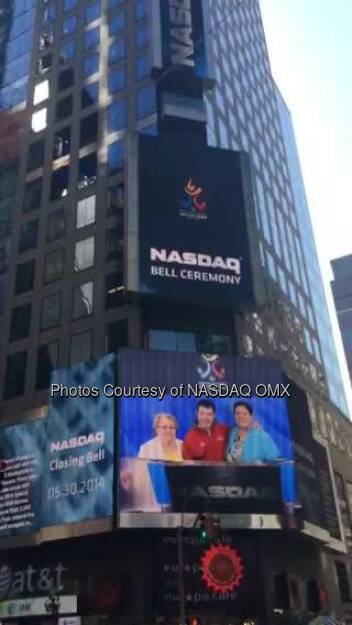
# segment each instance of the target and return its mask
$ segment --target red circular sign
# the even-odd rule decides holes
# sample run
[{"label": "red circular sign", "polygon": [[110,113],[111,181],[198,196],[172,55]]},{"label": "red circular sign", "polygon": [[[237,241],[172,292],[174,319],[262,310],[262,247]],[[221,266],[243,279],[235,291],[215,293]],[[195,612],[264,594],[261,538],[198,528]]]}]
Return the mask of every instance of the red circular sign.
[{"label": "red circular sign", "polygon": [[210,590],[217,592],[230,592],[241,585],[244,570],[241,558],[235,549],[231,549],[228,545],[221,544],[210,547],[204,554],[201,560],[201,565],[202,579]]}]

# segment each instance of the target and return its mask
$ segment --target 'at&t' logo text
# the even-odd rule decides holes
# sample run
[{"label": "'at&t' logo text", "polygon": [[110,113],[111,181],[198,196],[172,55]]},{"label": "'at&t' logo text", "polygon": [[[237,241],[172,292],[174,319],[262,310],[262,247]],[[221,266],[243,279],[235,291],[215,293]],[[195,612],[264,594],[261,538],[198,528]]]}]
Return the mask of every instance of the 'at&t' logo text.
[{"label": "'at&t' logo text", "polygon": [[180,216],[197,220],[205,220],[208,218],[207,209],[207,204],[203,198],[203,188],[193,183],[192,179],[189,179],[184,188],[184,195],[180,202],[180,208],[179,212]]},{"label": "'at&t' logo text", "polygon": [[208,383],[220,382],[224,380],[226,375],[226,371],[224,366],[221,361],[221,356],[214,354],[201,354],[202,364],[196,369],[200,377],[202,382],[210,382]]},{"label": "'at&t' logo text", "polygon": [[56,567],[50,567],[35,568],[30,563],[26,569],[19,570],[15,570],[7,564],[0,566],[0,601],[7,597],[13,597],[17,595],[54,591],[61,592],[65,589],[64,575],[67,570],[59,561]]}]

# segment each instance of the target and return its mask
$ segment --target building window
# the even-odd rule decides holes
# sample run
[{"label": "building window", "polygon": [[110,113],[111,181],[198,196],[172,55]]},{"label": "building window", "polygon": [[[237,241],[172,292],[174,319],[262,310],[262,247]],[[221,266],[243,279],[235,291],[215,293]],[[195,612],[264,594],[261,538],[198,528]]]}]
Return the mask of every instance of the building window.
[{"label": "building window", "polygon": [[146,55],[141,57],[136,60],[136,76],[137,80],[140,80],[146,77],[150,74],[150,66],[149,57],[150,56]]},{"label": "building window", "polygon": [[90,237],[77,242],[76,241],[75,250],[75,271],[79,271],[84,270],[94,265],[94,237]]},{"label": "building window", "polygon": [[69,68],[66,69],[62,71],[61,71],[58,77],[58,91],[61,91],[69,88],[73,85],[74,81],[74,73],[73,69]]},{"label": "building window", "polygon": [[105,289],[105,305],[106,309],[114,308],[122,303],[123,299],[124,290],[123,277],[123,271],[112,273],[106,276]]},{"label": "building window", "polygon": [[15,293],[18,294],[25,292],[32,289],[34,281],[35,261],[33,260],[28,261],[28,262],[17,265],[16,276],[15,289]]},{"label": "building window", "polygon": [[65,12],[68,11],[75,9],[77,6],[77,0],[64,0],[64,10]]},{"label": "building window", "polygon": [[109,217],[117,215],[121,215],[124,207],[124,184],[118,184],[108,189],[107,204],[107,216]]},{"label": "building window", "polygon": [[69,175],[69,167],[65,166],[58,169],[53,172],[51,182],[51,194],[50,196],[51,200],[59,199],[64,197],[68,195]]},{"label": "building window", "polygon": [[71,41],[66,41],[62,44],[60,48],[59,59],[60,64],[63,64],[68,63],[73,60],[75,56],[76,48],[75,41],[73,40],[69,40]]},{"label": "building window", "polygon": [[110,95],[124,89],[125,85],[125,68],[123,67],[111,72],[108,76],[108,88]]},{"label": "building window", "polygon": [[83,77],[86,78],[92,75],[97,72],[98,72],[99,68],[99,54],[95,53],[85,57],[83,60],[82,67]]},{"label": "building window", "polygon": [[289,591],[288,578],[286,573],[275,573],[272,578],[273,588],[273,605],[274,609],[281,610],[288,610],[290,607],[290,602]]},{"label": "building window", "polygon": [[23,204],[23,212],[28,213],[38,208],[39,208],[41,202],[42,182],[42,177],[35,180],[26,184],[25,186]]},{"label": "building window", "polygon": [[121,12],[116,14],[110,17],[109,22],[109,36],[113,36],[116,35],[122,31],[125,27],[125,12],[123,11]]},{"label": "building window", "polygon": [[122,170],[123,166],[124,148],[122,140],[117,142],[113,143],[108,146],[108,174],[112,175]]},{"label": "building window", "polygon": [[13,341],[28,337],[30,329],[31,315],[31,304],[27,304],[13,309],[12,313],[10,331],[10,341]]},{"label": "building window", "polygon": [[306,602],[309,612],[318,613],[321,609],[321,605],[320,601],[319,588],[317,581],[313,578],[306,581]]},{"label": "building window", "polygon": [[136,3],[135,10],[136,20],[140,20],[147,16],[147,0],[137,0]]},{"label": "building window", "polygon": [[112,323],[107,326],[106,337],[106,353],[113,353],[118,351],[122,347],[127,346],[128,329],[127,324],[127,320],[123,319],[116,322]]},{"label": "building window", "polygon": [[216,354],[227,354],[231,353],[230,337],[226,336],[213,334],[197,333],[186,331],[182,331],[151,329],[149,332],[149,349],[166,351],[190,352]]},{"label": "building window", "polygon": [[93,195],[83,199],[78,202],[77,207],[77,220],[76,225],[77,229],[90,225],[95,223],[96,197],[97,196]]},{"label": "building window", "polygon": [[27,358],[27,351],[23,351],[17,353],[8,355],[6,361],[6,368],[3,398],[5,399],[9,399],[17,396],[23,394],[25,381],[25,377]]},{"label": "building window", "polygon": [[4,243],[0,245],[0,274],[2,274],[6,273],[8,269],[9,259],[10,240],[6,239]]},{"label": "building window", "polygon": [[101,10],[100,5],[100,0],[91,3],[87,5],[85,13],[85,22],[86,24],[91,22],[99,18]]},{"label": "building window", "polygon": [[125,100],[119,100],[114,102],[108,107],[107,112],[107,127],[108,133],[115,132],[124,128],[126,122],[125,117]]},{"label": "building window", "polygon": [[78,182],[78,186],[80,189],[85,187],[96,182],[97,174],[97,157],[96,153],[94,153],[80,159],[79,161]]},{"label": "building window", "polygon": [[156,100],[155,89],[154,85],[149,85],[151,86],[144,87],[138,90],[136,96],[137,119],[140,119],[155,112],[156,108]]},{"label": "building window", "polygon": [[71,130],[70,126],[65,128],[61,129],[54,134],[53,157],[53,159],[61,158],[63,156],[70,154],[71,144]]},{"label": "building window", "polygon": [[54,20],[55,20],[56,14],[55,6],[54,2],[49,2],[51,3],[47,3],[44,7],[43,14],[43,24],[46,24]]},{"label": "building window", "polygon": [[71,336],[70,365],[76,364],[82,362],[86,362],[90,361],[91,357],[91,332],[86,332],[78,334]]},{"label": "building window", "polygon": [[344,563],[335,561],[335,564],[337,579],[340,596],[342,602],[347,603],[351,601],[350,589],[346,567]]},{"label": "building window", "polygon": [[42,76],[47,73],[50,69],[52,65],[53,61],[53,57],[52,53],[39,57],[37,65],[37,74]]},{"label": "building window", "polygon": [[39,56],[37,63],[37,69],[36,71],[38,76],[43,76],[49,71],[52,66],[53,62],[53,55],[51,52],[50,54],[46,54],[41,56]]},{"label": "building window", "polygon": [[79,285],[73,289],[72,312],[72,319],[75,320],[84,317],[92,315],[93,309],[93,282],[87,282]]},{"label": "building window", "polygon": [[96,142],[98,137],[98,113],[94,113],[82,119],[80,123],[80,147],[82,147],[89,144],[89,143]]},{"label": "building window", "polygon": [[87,85],[82,89],[81,94],[81,107],[86,108],[93,105],[98,103],[99,95],[99,87],[98,83],[93,83],[88,85]]},{"label": "building window", "polygon": [[66,220],[64,207],[53,212],[48,215],[47,226],[47,231],[46,238],[48,242],[50,242],[60,238],[65,235],[66,225]]},{"label": "building window", "polygon": [[106,260],[122,260],[123,256],[123,231],[122,227],[114,227],[116,228],[111,228],[106,231]]},{"label": "building window", "polygon": [[64,274],[64,248],[59,248],[61,249],[54,250],[46,254],[45,258],[44,275],[44,283],[46,283],[62,278]]},{"label": "building window", "polygon": [[73,106],[73,100],[72,95],[70,95],[58,101],[56,105],[55,120],[58,121],[70,116],[72,114]]},{"label": "building window", "polygon": [[64,20],[62,27],[62,35],[63,37],[68,36],[76,32],[77,26],[77,16],[73,15]]},{"label": "building window", "polygon": [[59,342],[55,341],[38,347],[36,373],[36,390],[40,390],[49,388],[52,371],[58,366],[59,350]]},{"label": "building window", "polygon": [[85,32],[84,35],[84,46],[85,50],[88,50],[99,45],[100,41],[100,29],[98,26],[97,28],[91,29]]},{"label": "building window", "polygon": [[31,128],[34,133],[36,133],[40,132],[46,128],[47,124],[47,108],[43,108],[33,113],[31,123]]},{"label": "building window", "polygon": [[43,298],[42,302],[41,317],[41,330],[45,330],[56,327],[60,324],[61,318],[61,293],[56,293],[47,297]]},{"label": "building window", "polygon": [[115,63],[119,61],[125,57],[126,51],[125,41],[121,39],[121,41],[116,42],[109,46],[108,55],[108,62],[110,65]]},{"label": "building window", "polygon": [[47,25],[43,31],[42,32],[39,38],[39,50],[42,51],[48,49],[54,42],[54,38],[53,29],[51,25]]},{"label": "building window", "polygon": [[49,82],[50,81],[46,80],[37,84],[34,89],[33,104],[35,106],[49,98]]},{"label": "building window", "polygon": [[135,42],[137,47],[143,47],[147,45],[148,43],[149,35],[148,30],[148,26],[143,24],[136,29]]},{"label": "building window", "polygon": [[27,162],[27,171],[32,171],[42,166],[44,162],[44,140],[40,140],[33,143],[29,146]]},{"label": "building window", "polygon": [[22,224],[21,229],[19,245],[19,254],[35,248],[37,244],[39,221],[37,218],[36,220],[30,221]]},{"label": "building window", "polygon": [[109,10],[111,10],[121,5],[123,1],[124,0],[108,0],[108,4]]}]

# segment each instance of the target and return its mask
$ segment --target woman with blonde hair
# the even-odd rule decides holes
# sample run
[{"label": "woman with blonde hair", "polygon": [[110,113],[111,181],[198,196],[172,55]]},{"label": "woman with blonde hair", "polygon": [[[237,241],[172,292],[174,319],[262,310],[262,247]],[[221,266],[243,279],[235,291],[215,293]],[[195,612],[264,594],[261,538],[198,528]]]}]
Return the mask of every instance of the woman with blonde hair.
[{"label": "woman with blonde hair", "polygon": [[182,461],[182,441],[176,438],[177,423],[175,417],[170,414],[161,412],[154,415],[153,420],[153,428],[155,435],[153,438],[141,445],[138,454],[138,458],[150,460],[176,461]]}]

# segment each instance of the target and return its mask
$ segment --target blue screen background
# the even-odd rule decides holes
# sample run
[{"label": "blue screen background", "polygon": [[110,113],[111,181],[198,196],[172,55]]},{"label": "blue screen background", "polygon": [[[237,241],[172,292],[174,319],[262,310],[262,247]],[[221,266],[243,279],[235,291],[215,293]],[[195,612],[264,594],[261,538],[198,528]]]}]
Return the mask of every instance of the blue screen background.
[{"label": "blue screen background", "polygon": [[[184,436],[194,423],[198,398],[192,397],[177,397],[165,396],[163,400],[151,398],[121,398],[120,403],[120,457],[137,457],[140,445],[155,436],[152,426],[153,416],[160,412],[165,412],[175,416],[178,424],[177,438],[183,440]],[[260,398],[256,397],[244,399],[253,407],[253,416],[273,439],[281,453],[282,458],[293,459],[293,452],[285,400],[281,398]],[[216,422],[224,423],[230,427],[234,426],[233,409],[236,398],[210,398],[216,408]]]}]

